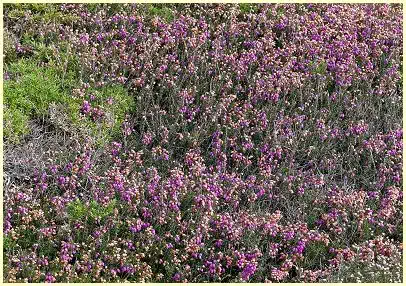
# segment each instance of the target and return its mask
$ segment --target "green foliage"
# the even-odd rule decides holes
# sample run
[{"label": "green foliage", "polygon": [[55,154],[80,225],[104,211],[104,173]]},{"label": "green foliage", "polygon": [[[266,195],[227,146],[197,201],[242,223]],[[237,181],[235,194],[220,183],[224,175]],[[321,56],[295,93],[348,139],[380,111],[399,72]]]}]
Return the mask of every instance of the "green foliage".
[{"label": "green foliage", "polygon": [[87,212],[87,208],[85,204],[81,201],[78,199],[74,200],[76,201],[70,202],[67,206],[67,212],[70,220],[80,220],[84,218],[86,216]]},{"label": "green foliage", "polygon": [[[68,113],[73,115],[71,118],[73,125],[80,129],[80,132],[86,132],[86,136],[88,135],[92,137],[97,145],[102,146],[121,134],[121,125],[124,120],[127,113],[132,111],[135,107],[133,98],[129,96],[127,91],[122,85],[112,85],[99,88],[90,88],[87,93],[95,95],[96,99],[92,104],[92,106],[96,106],[102,109],[105,113],[105,118],[100,121],[94,121],[87,117],[84,118],[78,111],[80,109],[82,102],[73,102],[67,107]],[[108,99],[112,99],[112,104],[108,104]]]},{"label": "green foliage", "polygon": [[319,212],[310,212],[307,217],[307,223],[309,227],[314,227],[318,218],[319,218]]},{"label": "green foliage", "polygon": [[5,108],[3,116],[4,122],[4,137],[8,139],[11,142],[15,144],[20,141],[20,137],[28,134],[29,132],[28,121],[29,117],[20,110],[18,109],[14,109],[10,110],[9,108]]},{"label": "green foliage", "polygon": [[26,249],[29,248],[36,243],[37,243],[38,239],[37,233],[35,232],[31,229],[26,229],[22,231],[22,235],[17,239],[17,241],[16,245],[20,246],[22,249]]},{"label": "green foliage", "polygon": [[103,219],[113,214],[114,209],[116,205],[116,200],[113,200],[105,207],[99,204],[95,201],[94,200],[90,202],[90,217],[94,219],[101,218],[99,219]]},{"label": "green foliage", "polygon": [[5,250],[9,250],[13,248],[14,246],[15,248],[16,243],[17,242],[13,241],[11,237],[6,235],[3,235],[3,249]]},{"label": "green foliage", "polygon": [[10,64],[9,72],[13,75],[12,79],[5,82],[4,87],[5,104],[11,109],[17,109],[27,115],[35,115],[40,116],[46,114],[50,102],[61,102],[66,96],[61,88],[57,71],[53,68],[38,67],[35,62],[28,60],[21,60],[17,62]]},{"label": "green foliage", "polygon": [[38,249],[40,257],[42,255],[46,256],[50,258],[53,258],[57,256],[58,251],[57,247],[53,241],[46,239],[44,239],[41,243],[41,247]]},{"label": "green foliage", "polygon": [[13,142],[18,142],[20,137],[28,133],[29,129],[27,124],[29,117],[41,117],[47,114],[49,104],[52,102],[62,102],[68,98],[66,94],[61,87],[57,70],[53,68],[38,67],[34,61],[23,59],[9,65],[8,71],[11,75],[11,79],[4,82],[4,102],[5,106],[4,121],[4,137]]},{"label": "green foliage", "polygon": [[59,24],[71,24],[80,19],[79,17],[68,13],[64,13],[58,10],[59,8],[58,4],[32,3],[33,4],[23,3],[17,3],[15,4],[9,4],[5,5],[5,14],[8,18],[12,20],[16,20],[22,18],[29,10],[31,15],[30,20],[34,23],[38,23],[42,22],[46,23],[53,22]]},{"label": "green foliage", "polygon": [[110,16],[118,14],[125,11],[125,9],[124,8],[126,4],[116,3],[103,4],[97,3],[88,3],[84,5],[90,13],[96,13],[101,10],[102,10],[107,13],[106,14]]},{"label": "green foliage", "polygon": [[306,249],[305,252],[303,263],[303,268],[306,269],[317,269],[315,268],[322,266],[320,265],[326,264],[329,257],[326,256],[326,253],[328,253],[328,248],[324,243],[315,241],[309,244]]},{"label": "green foliage", "polygon": [[311,63],[312,68],[312,72],[315,74],[318,74],[325,75],[327,71],[327,63],[324,61],[322,61],[318,63],[315,62]]},{"label": "green foliage", "polygon": [[240,3],[239,6],[240,10],[243,14],[254,13],[258,13],[259,9],[258,4]]},{"label": "green foliage", "polygon": [[148,14],[153,17],[157,16],[163,19],[167,22],[172,22],[174,19],[174,15],[171,9],[161,4],[152,4],[148,5]]},{"label": "green foliage", "polygon": [[74,23],[74,22],[79,20],[79,17],[75,16],[76,15],[63,14],[62,12],[58,11],[53,11],[46,13],[43,15],[35,15],[32,19],[36,22],[44,21],[45,22],[53,22],[55,23],[68,25]]},{"label": "green foliage", "polygon": [[283,16],[285,12],[285,8],[284,10],[283,5],[282,5],[278,7],[277,10],[277,15],[279,16]]},{"label": "green foliage", "polygon": [[82,220],[88,216],[89,218],[94,219],[103,219],[113,214],[114,209],[116,205],[116,200],[112,200],[107,206],[103,206],[93,200],[89,203],[89,207],[85,203],[78,199],[74,200],[76,201],[70,202],[67,206],[67,212],[70,220]]},{"label": "green foliage", "polygon": [[373,239],[374,235],[375,237],[374,230],[374,226],[366,220],[366,221],[363,222],[362,227],[362,232],[361,232],[363,240],[368,240]]},{"label": "green foliage", "polygon": [[37,3],[17,3],[15,4],[7,4],[7,7],[15,9],[15,11],[24,11],[29,10],[33,13],[44,13],[55,10],[55,5],[51,4]]},{"label": "green foliage", "polygon": [[[10,4],[6,5],[5,6],[5,14],[7,17],[8,18],[12,20],[16,20],[22,17],[24,17],[24,13],[25,13],[23,9],[17,9],[19,8]],[[11,9],[7,12],[7,8]],[[20,4],[14,4],[17,5],[22,5]]]},{"label": "green foliage", "polygon": [[[78,72],[76,58],[68,53],[61,53],[59,60],[53,56],[51,48],[37,42],[37,53],[33,58],[20,60],[9,65],[7,70],[12,78],[4,82],[4,101],[5,105],[4,122],[4,136],[9,142],[18,143],[21,137],[29,133],[28,120],[32,118],[43,118],[48,116],[50,103],[57,103],[64,107],[63,114],[72,123],[71,132],[79,132],[84,135],[91,135],[98,144],[104,144],[114,137],[120,134],[120,127],[126,113],[131,111],[134,107],[134,101],[122,85],[112,85],[99,88],[90,88],[87,93],[96,95],[97,100],[91,104],[100,108],[106,113],[105,119],[97,123],[88,117],[83,117],[80,113],[82,99],[71,96],[71,92],[78,82],[77,76]],[[47,61],[48,66],[38,66],[36,62]],[[65,66],[58,65],[58,61],[65,62]],[[113,99],[111,105],[107,102],[109,98]]]}]

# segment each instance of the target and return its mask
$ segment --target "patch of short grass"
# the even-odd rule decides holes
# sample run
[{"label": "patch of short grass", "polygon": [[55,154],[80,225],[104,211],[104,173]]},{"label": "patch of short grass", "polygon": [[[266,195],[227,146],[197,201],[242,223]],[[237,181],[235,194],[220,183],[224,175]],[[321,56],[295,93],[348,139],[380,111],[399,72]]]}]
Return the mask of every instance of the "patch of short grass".
[{"label": "patch of short grass", "polygon": [[85,117],[79,113],[83,99],[72,96],[72,89],[78,85],[77,73],[73,70],[62,70],[55,62],[44,66],[39,66],[37,59],[21,59],[18,61],[10,64],[7,71],[10,75],[10,79],[4,82],[4,102],[5,106],[4,125],[4,133],[5,139],[12,143],[18,143],[23,136],[29,134],[28,119],[43,119],[48,117],[51,104],[57,104],[63,108],[59,115],[66,118],[67,124],[72,123],[71,132],[79,132],[94,137],[97,143],[103,144],[115,136],[120,134],[120,128],[127,112],[134,108],[133,99],[122,85],[113,85],[97,88],[91,88],[86,92],[95,95],[96,100],[91,104],[102,109],[105,113],[105,118],[97,123],[89,117]]}]

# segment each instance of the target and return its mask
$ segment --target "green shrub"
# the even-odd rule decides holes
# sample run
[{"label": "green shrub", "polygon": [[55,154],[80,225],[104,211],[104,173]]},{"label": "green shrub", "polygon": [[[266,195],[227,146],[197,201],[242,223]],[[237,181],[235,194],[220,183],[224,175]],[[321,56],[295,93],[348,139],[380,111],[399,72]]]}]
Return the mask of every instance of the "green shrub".
[{"label": "green shrub", "polygon": [[70,202],[67,206],[67,212],[70,220],[80,220],[84,218],[86,216],[87,212],[87,208],[85,204],[81,201],[78,199],[74,200],[76,201]]},{"label": "green shrub", "polygon": [[116,200],[113,200],[105,207],[99,204],[95,201],[94,200],[90,202],[90,217],[94,219],[101,218],[99,219],[103,219],[107,217],[112,215],[115,207],[116,205]]},{"label": "green shrub", "polygon": [[326,253],[328,253],[328,248],[324,243],[315,241],[317,242],[313,242],[308,245],[305,251],[304,259],[302,263],[304,269],[314,269],[321,265],[326,264],[328,259],[330,258],[326,257]]},{"label": "green shrub", "polygon": [[258,5],[257,4],[241,3],[239,5],[240,10],[243,14],[254,13],[258,13],[259,9]]},{"label": "green shrub", "polygon": [[4,235],[3,236],[3,249],[6,250],[13,249],[11,248],[15,247],[16,243],[10,236]]},{"label": "green shrub", "polygon": [[[80,101],[71,102],[69,106],[67,106],[67,112],[71,115],[70,119],[74,127],[78,129],[78,132],[82,133],[84,137],[90,136],[98,146],[102,146],[121,134],[121,125],[125,118],[126,113],[131,112],[134,107],[134,101],[132,97],[128,95],[127,89],[120,85],[112,85],[99,88],[90,88],[87,92],[88,94],[92,94],[96,96],[96,100],[92,102],[92,106],[96,106],[102,109],[105,113],[104,119],[100,121],[93,121],[88,117],[84,117],[77,111],[81,109],[82,102]],[[112,100],[112,104],[107,103],[109,98]]]},{"label": "green shrub", "polygon": [[[120,128],[127,112],[134,108],[134,101],[122,85],[112,85],[99,88],[91,88],[87,90],[88,94],[94,94],[97,98],[91,105],[100,107],[105,113],[105,118],[97,123],[88,117],[83,117],[79,112],[84,99],[73,97],[71,93],[73,88],[78,85],[77,74],[73,57],[67,54],[60,57],[73,66],[65,69],[58,66],[45,46],[39,44],[44,54],[32,59],[22,59],[9,65],[7,71],[12,76],[10,80],[5,81],[4,88],[4,102],[5,106],[4,125],[4,136],[9,142],[18,143],[21,137],[29,133],[28,123],[29,119],[49,117],[50,104],[56,103],[63,108],[58,116],[65,117],[65,122],[72,123],[70,132],[93,137],[98,144],[104,144],[121,133]],[[37,61],[48,57],[50,63],[46,66],[37,66]],[[108,98],[112,98],[112,105],[108,103]]]},{"label": "green shrub", "polygon": [[107,206],[103,206],[96,202],[93,199],[87,207],[85,203],[78,199],[68,204],[67,209],[68,216],[70,220],[82,220],[88,216],[89,218],[94,219],[103,219],[107,217],[112,215],[116,204],[116,200],[112,200]]},{"label": "green shrub", "polygon": [[27,135],[29,132],[28,121],[29,117],[20,110],[16,109],[11,109],[5,108],[3,113],[4,119],[4,137],[8,139],[11,143],[18,143],[21,136]]},{"label": "green shrub", "polygon": [[24,3],[17,3],[15,4],[9,4],[5,5],[5,13],[6,17],[12,20],[16,20],[22,18],[27,11],[30,11],[31,15],[29,19],[34,23],[46,23],[53,22],[57,24],[71,24],[80,19],[79,17],[68,13],[64,13],[61,11],[59,11],[59,4],[39,3],[34,3],[30,4]]},{"label": "green shrub", "polygon": [[19,138],[29,132],[28,123],[29,118],[36,117],[41,117],[47,114],[49,104],[52,102],[61,102],[68,97],[64,93],[60,86],[60,81],[56,70],[52,68],[44,68],[39,67],[32,60],[23,59],[10,64],[8,71],[11,75],[11,79],[4,82],[4,102],[5,106],[4,119],[4,137],[15,143],[19,141]]},{"label": "green shrub", "polygon": [[174,15],[171,9],[165,6],[158,4],[151,4],[149,5],[148,6],[148,15],[153,17],[157,16],[163,19],[167,22],[172,22],[174,19]]},{"label": "green shrub", "polygon": [[17,109],[27,115],[32,115],[41,116],[46,114],[50,102],[61,102],[66,96],[61,88],[57,71],[53,68],[38,67],[34,61],[24,59],[10,65],[9,71],[12,75],[12,79],[5,82],[4,87],[5,104],[11,109],[13,110]]}]

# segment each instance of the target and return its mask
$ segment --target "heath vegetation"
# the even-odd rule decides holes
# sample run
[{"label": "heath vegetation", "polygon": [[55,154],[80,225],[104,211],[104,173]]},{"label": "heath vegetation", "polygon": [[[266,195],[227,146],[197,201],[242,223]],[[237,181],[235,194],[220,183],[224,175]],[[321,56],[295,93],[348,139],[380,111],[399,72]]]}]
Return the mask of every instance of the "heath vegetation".
[{"label": "heath vegetation", "polygon": [[402,148],[402,46],[402,6],[393,4],[111,4],[6,4],[4,8],[4,222],[4,282],[394,282],[402,282]]}]

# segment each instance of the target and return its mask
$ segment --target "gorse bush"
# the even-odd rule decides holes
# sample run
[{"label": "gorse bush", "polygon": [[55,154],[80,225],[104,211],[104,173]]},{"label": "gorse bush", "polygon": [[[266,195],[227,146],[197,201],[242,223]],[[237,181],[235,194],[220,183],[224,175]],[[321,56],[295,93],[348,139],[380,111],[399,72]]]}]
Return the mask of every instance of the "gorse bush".
[{"label": "gorse bush", "polygon": [[[4,277],[8,282],[402,282],[402,277],[402,123],[402,9],[401,5],[259,4],[220,5],[198,4],[64,4],[33,7],[5,5],[5,25],[17,42],[15,53],[9,49],[9,63],[6,68],[5,95],[6,112],[21,112],[15,116],[5,114],[6,136],[30,132],[23,123],[29,118],[48,115],[56,127],[66,125],[72,134],[80,134],[82,148],[70,152],[67,160],[52,159],[48,167],[33,173],[27,185],[9,189],[5,195],[4,230]],[[51,11],[75,22],[37,20],[35,16]]]}]

